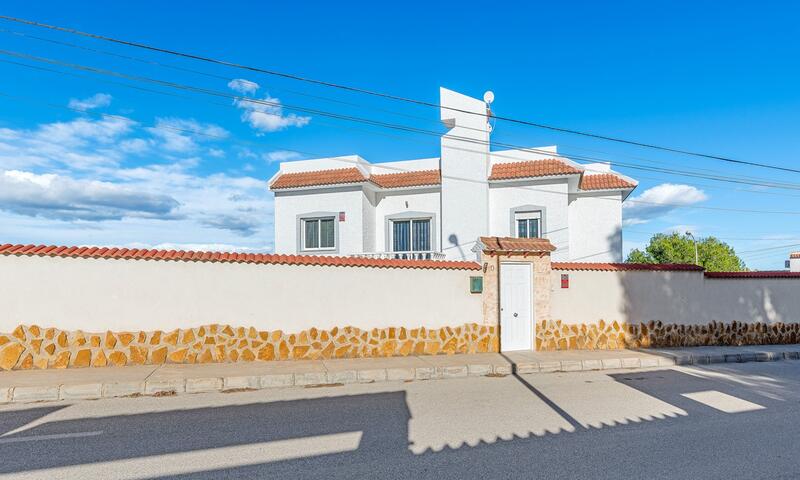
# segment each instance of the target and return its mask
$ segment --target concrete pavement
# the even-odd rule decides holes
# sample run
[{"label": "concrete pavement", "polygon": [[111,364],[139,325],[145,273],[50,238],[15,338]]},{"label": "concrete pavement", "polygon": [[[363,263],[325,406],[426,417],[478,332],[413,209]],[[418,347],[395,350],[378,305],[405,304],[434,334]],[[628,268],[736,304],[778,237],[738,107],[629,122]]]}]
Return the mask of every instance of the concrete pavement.
[{"label": "concrete pavement", "polygon": [[439,480],[469,478],[726,478],[800,478],[797,444],[800,439],[800,370],[797,362],[754,362],[622,370],[459,378],[438,382],[388,382],[305,389],[274,389],[166,397],[122,398],[26,405],[11,404],[0,407],[0,480],[51,478],[209,478],[435,478]]},{"label": "concrete pavement", "polygon": [[485,376],[622,369],[760,361],[800,360],[800,345],[767,345],[742,347],[702,347],[667,349],[542,352],[510,352],[498,354],[393,357],[385,358],[284,361],[225,364],[136,366],[53,370],[36,370],[0,372],[0,403],[89,399],[150,395],[166,395],[235,390],[253,390],[286,387],[312,387],[321,385],[425,380]]}]

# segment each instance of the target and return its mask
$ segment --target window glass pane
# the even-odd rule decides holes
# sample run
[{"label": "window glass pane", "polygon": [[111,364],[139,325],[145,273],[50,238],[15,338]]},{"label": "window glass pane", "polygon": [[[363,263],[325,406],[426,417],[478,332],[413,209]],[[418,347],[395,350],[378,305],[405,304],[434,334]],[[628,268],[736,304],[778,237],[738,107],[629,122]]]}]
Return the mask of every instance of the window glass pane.
[{"label": "window glass pane", "polygon": [[319,220],[304,220],[304,226],[305,230],[304,235],[305,241],[304,241],[306,249],[319,248]]},{"label": "window glass pane", "polygon": [[530,219],[529,222],[529,238],[538,238],[540,237],[539,226],[539,219]]},{"label": "window glass pane", "polygon": [[393,251],[400,252],[410,250],[410,221],[393,221]]},{"label": "window glass pane", "polygon": [[415,251],[430,251],[430,220],[413,220],[413,234],[412,249]]},{"label": "window glass pane", "polygon": [[527,220],[517,220],[517,227],[518,231],[517,234],[518,238],[528,238],[528,225]]},{"label": "window glass pane", "polygon": [[326,218],[324,219],[320,219],[320,248],[335,248],[335,224],[333,218]]}]

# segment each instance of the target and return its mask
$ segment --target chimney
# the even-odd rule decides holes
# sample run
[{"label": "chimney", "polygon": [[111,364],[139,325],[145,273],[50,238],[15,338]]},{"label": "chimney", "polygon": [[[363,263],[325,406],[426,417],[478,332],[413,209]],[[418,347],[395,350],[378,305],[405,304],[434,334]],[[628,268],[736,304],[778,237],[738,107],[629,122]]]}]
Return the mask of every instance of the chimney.
[{"label": "chimney", "polygon": [[800,272],[800,252],[794,252],[789,254],[789,260],[787,261],[788,267],[790,272]]}]

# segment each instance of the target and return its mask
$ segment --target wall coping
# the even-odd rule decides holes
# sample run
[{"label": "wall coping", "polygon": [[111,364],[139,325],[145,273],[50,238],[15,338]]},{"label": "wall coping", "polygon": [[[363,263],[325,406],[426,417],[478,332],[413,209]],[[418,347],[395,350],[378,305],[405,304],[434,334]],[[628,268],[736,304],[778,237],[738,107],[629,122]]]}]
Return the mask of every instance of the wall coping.
[{"label": "wall coping", "polygon": [[403,259],[384,259],[332,256],[298,255],[196,251],[145,249],[134,249],[110,247],[93,247],[4,244],[0,246],[0,256],[24,256],[57,257],[89,259],[112,259],[227,263],[272,264],[322,266],[357,267],[412,269],[461,270],[480,270],[480,266],[477,262],[461,261],[419,260]]},{"label": "wall coping", "polygon": [[582,262],[552,262],[552,270],[602,271],[692,271],[703,272],[704,268],[696,265],[688,264],[656,264],[634,263],[604,263]]}]

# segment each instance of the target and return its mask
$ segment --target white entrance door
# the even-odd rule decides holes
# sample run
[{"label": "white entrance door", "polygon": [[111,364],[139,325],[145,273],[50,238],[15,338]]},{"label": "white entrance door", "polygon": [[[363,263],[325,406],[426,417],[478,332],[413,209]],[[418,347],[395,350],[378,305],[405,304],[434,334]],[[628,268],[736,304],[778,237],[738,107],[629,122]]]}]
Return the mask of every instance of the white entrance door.
[{"label": "white entrance door", "polygon": [[526,350],[532,350],[532,327],[533,319],[531,313],[532,271],[532,265],[528,263],[501,263],[500,270],[500,304],[501,308],[500,321],[501,351]]}]

